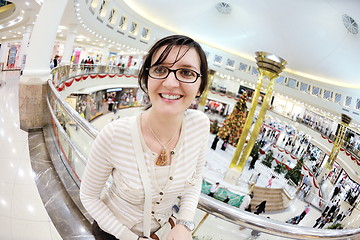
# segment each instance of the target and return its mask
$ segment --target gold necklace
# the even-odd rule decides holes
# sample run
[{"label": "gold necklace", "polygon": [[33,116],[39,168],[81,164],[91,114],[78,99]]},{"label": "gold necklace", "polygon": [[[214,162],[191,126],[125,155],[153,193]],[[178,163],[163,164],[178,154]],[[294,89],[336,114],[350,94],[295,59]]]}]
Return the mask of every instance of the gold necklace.
[{"label": "gold necklace", "polygon": [[175,133],[173,137],[167,142],[165,146],[163,145],[151,127],[150,122],[149,120],[148,125],[151,132],[158,142],[162,147],[164,149],[162,149],[158,158],[156,162],[156,165],[160,166],[164,166],[168,164],[168,159],[166,149],[167,147],[170,143],[175,137],[177,134],[177,130]]}]

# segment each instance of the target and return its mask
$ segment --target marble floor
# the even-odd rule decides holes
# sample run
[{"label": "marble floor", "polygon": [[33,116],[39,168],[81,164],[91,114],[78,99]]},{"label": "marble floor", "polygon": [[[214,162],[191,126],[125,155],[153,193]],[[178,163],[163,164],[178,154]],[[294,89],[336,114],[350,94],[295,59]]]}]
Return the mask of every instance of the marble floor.
[{"label": "marble floor", "polygon": [[62,239],[51,220],[46,210],[39,193],[35,181],[35,175],[30,162],[28,139],[28,133],[20,129],[19,118],[18,89],[19,91],[19,71],[0,72],[0,79],[2,82],[0,89],[0,187],[0,239],[7,240],[58,240]]},{"label": "marble floor", "polygon": [[[19,72],[14,71],[12,72],[1,72],[0,79],[1,84],[0,89],[0,205],[0,240],[58,240],[62,239],[47,211],[36,185],[36,168],[33,169],[30,161],[28,140],[29,134],[21,130],[19,126],[18,92],[19,86]],[[252,239],[250,229],[243,229],[236,225],[218,219],[210,215],[196,234],[202,240],[210,239],[215,240]],[[228,166],[233,149],[230,146],[225,152],[218,149],[214,151],[210,149],[207,161],[211,168],[208,168],[206,174],[212,178],[221,177],[224,167]],[[301,200],[301,198],[296,198],[292,203],[291,207],[284,211],[270,213],[266,213],[262,216],[282,221],[285,221],[292,217],[301,213],[306,203]],[[301,221],[299,225],[306,226],[313,226],[316,217],[321,213],[316,209],[312,208],[307,216]],[[110,115],[99,118],[94,125],[102,126],[115,118],[111,112]],[[283,238],[262,234],[256,239],[285,239]],[[205,213],[198,209],[195,221],[199,222]],[[264,184],[268,180],[261,177],[258,184]],[[261,171],[261,166],[256,166],[255,171]],[[214,169],[217,170],[218,175],[214,174]],[[212,141],[210,134],[209,147]],[[274,187],[278,184],[275,182]]]}]

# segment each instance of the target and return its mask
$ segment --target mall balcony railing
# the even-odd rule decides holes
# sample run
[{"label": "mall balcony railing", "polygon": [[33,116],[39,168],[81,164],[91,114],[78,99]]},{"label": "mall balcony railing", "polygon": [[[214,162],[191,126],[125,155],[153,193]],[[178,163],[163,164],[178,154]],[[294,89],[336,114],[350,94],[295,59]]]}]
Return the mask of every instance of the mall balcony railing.
[{"label": "mall balcony railing", "polygon": [[[49,88],[47,101],[50,112],[51,124],[44,128],[45,132],[49,132],[48,143],[54,144],[67,170],[71,178],[65,179],[60,176],[63,183],[71,179],[75,182],[77,189],[69,194],[88,220],[92,220],[81,204],[78,196],[79,188],[91,145],[99,132],[91,126],[91,124],[82,117],[61,97],[53,83],[54,79],[48,80]],[[257,231],[264,235],[269,235],[278,236],[278,239],[360,239],[360,229],[339,229],[335,230],[329,229],[317,229],[289,224],[260,216],[245,211],[241,211],[237,208],[203,194],[201,194],[198,206],[199,209],[218,218],[227,222]],[[71,73],[71,66],[63,66],[53,70],[56,82],[60,82],[60,76],[62,80],[66,80],[66,76],[56,73],[61,70],[66,69],[68,78],[81,74],[77,68]],[[108,69],[108,66],[97,66],[96,69]],[[75,191],[78,197],[73,198]],[[85,69],[80,67],[80,71],[85,71]]]}]

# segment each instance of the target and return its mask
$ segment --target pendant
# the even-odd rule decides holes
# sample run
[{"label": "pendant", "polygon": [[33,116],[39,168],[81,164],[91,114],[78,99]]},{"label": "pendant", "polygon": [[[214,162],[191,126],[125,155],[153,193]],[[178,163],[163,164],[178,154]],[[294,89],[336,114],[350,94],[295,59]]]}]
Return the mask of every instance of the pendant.
[{"label": "pendant", "polygon": [[165,148],[163,149],[162,150],[156,162],[156,165],[160,166],[164,166],[168,163],[167,156]]}]

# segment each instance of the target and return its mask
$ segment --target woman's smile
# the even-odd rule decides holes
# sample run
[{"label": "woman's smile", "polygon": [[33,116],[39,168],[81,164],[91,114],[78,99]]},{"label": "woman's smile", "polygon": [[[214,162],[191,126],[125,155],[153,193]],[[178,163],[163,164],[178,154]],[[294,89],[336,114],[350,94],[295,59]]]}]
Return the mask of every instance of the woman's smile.
[{"label": "woman's smile", "polygon": [[174,94],[170,94],[160,93],[159,96],[164,100],[177,100],[183,97],[183,95]]}]

